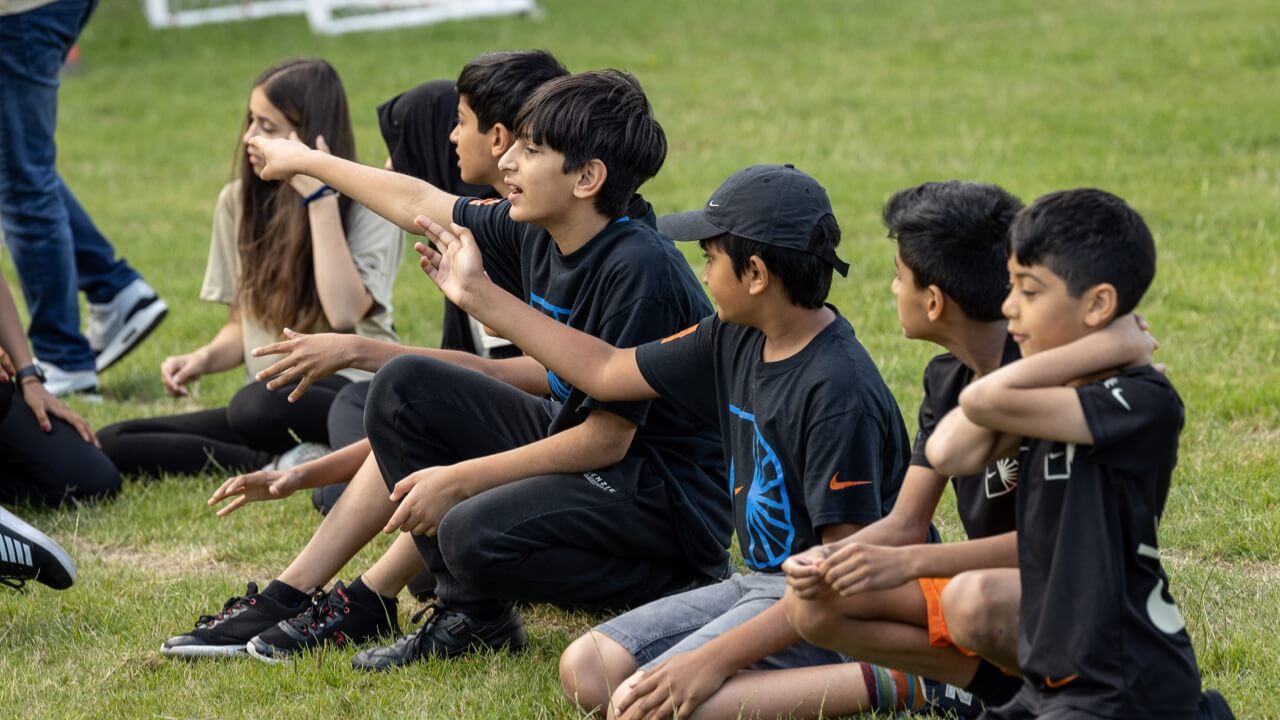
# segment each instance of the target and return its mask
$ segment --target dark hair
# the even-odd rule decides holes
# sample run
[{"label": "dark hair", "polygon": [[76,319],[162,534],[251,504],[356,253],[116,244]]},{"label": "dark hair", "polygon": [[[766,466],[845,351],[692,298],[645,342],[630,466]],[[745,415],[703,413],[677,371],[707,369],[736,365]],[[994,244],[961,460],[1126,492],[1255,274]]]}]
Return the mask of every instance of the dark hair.
[{"label": "dark hair", "polygon": [[521,109],[515,124],[515,136],[539,145],[544,145],[564,155],[564,173],[577,171],[594,159],[602,160],[607,169],[607,177],[595,200],[595,208],[610,219],[623,214],[632,196],[643,183],[657,174],[666,157],[667,143],[663,128],[653,116],[652,108],[639,82],[632,75],[616,70],[602,70],[582,73],[549,81],[536,90]]},{"label": "dark hair", "polygon": [[969,319],[986,322],[1003,319],[1001,305],[1008,292],[1008,233],[1011,222],[1023,205],[1020,199],[995,185],[954,181],[929,182],[899,191],[888,200],[883,209],[883,220],[890,238],[896,240],[902,262],[912,271],[916,286],[922,289],[934,284],[954,301]]},{"label": "dark hair", "polygon": [[514,127],[517,115],[522,105],[537,88],[549,80],[569,75],[568,70],[549,52],[541,50],[487,52],[471,60],[462,68],[456,83],[458,95],[465,97],[470,108],[476,114],[480,132],[487,132],[496,124],[502,124],[510,130]]},{"label": "dark hair", "polygon": [[715,247],[729,256],[736,278],[741,278],[748,269],[751,256],[758,256],[768,269],[771,276],[780,283],[786,296],[792,304],[809,309],[821,308],[828,296],[832,283],[834,267],[814,253],[830,249],[833,253],[841,238],[841,230],[834,216],[826,215],[817,222],[812,231],[809,247],[812,252],[784,248],[743,238],[729,233],[702,240],[698,243],[705,252]]},{"label": "dark hair", "polygon": [[1153,238],[1143,218],[1122,199],[1110,193],[1095,189],[1076,189],[1051,193],[1041,197],[1019,213],[1011,226],[1010,235],[1011,254],[1024,266],[1043,265],[1064,280],[1071,295],[1077,297],[1089,288],[1102,283],[1112,284],[1117,290],[1117,316],[1129,313],[1136,307],[1155,275],[1156,253]]},{"label": "dark hair", "polygon": [[[241,187],[241,218],[237,233],[237,245],[242,268],[237,298],[241,309],[265,324],[317,330],[323,315],[314,279],[310,225],[307,210],[294,190],[286,182],[261,180],[254,172],[241,142],[237,149]],[[313,148],[317,137],[323,135],[333,156],[355,161],[355,143],[345,91],[336,70],[323,59],[294,59],[272,66],[259,75],[252,87],[261,89],[270,103],[295,127],[300,140]],[[345,218],[350,201],[344,197],[339,199],[340,214]],[[241,135],[242,139],[250,120],[246,116]]]}]

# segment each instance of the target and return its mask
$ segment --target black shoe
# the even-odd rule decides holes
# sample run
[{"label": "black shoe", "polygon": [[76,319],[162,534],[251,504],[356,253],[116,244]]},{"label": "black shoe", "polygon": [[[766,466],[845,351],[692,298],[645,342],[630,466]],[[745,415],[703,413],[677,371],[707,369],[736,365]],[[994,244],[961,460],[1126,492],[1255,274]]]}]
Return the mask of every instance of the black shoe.
[{"label": "black shoe", "polygon": [[916,714],[929,715],[934,717],[963,719],[978,718],[984,711],[984,705],[975,695],[945,683],[931,680],[926,678],[924,682],[925,704]]},{"label": "black shoe", "polygon": [[246,645],[250,639],[281,621],[295,616],[301,608],[288,608],[267,596],[259,594],[257,584],[249,581],[245,595],[232,597],[226,601],[221,611],[215,615],[205,615],[198,618],[194,631],[170,638],[163,643],[160,654],[167,656],[184,657],[232,656],[246,653]]},{"label": "black shoe", "polygon": [[346,587],[340,580],[329,593],[317,593],[311,606],[295,617],[282,621],[251,639],[245,647],[251,656],[268,663],[278,663],[302,651],[327,642],[340,647],[350,643],[362,643],[381,635],[399,635],[396,603],[367,605],[356,602],[349,597]]},{"label": "black shoe", "polygon": [[1235,720],[1235,717],[1226,700],[1218,691],[1210,689],[1202,693],[1199,705],[1199,715],[1202,720]]},{"label": "black shoe", "polygon": [[76,579],[75,565],[63,549],[49,537],[6,510],[0,507],[0,583],[21,591],[27,580],[35,580],[52,588],[61,590],[70,587]]},{"label": "black shoe", "polygon": [[483,622],[463,613],[432,603],[421,612],[433,611],[424,625],[415,632],[401,638],[391,645],[366,649],[357,654],[352,661],[352,668],[366,670],[387,670],[432,657],[453,657],[484,648],[519,650],[528,642],[521,617],[512,606],[507,606],[499,616],[491,621]]}]

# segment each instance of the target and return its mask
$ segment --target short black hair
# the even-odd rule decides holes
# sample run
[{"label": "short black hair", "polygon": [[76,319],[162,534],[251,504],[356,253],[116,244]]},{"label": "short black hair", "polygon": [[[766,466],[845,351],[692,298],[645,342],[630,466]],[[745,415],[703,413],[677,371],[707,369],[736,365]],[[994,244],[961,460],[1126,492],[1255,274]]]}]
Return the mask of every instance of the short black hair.
[{"label": "short black hair", "polygon": [[632,196],[643,183],[657,174],[665,160],[667,149],[666,137],[638,80],[630,74],[616,70],[600,70],[554,79],[538,88],[521,109],[515,123],[515,136],[538,145],[544,145],[564,155],[564,172],[578,171],[593,159],[600,159],[607,168],[607,177],[595,200],[595,208],[610,219],[623,215]]},{"label": "short black hair", "polygon": [[995,185],[952,180],[944,182],[929,182],[899,191],[888,200],[883,209],[883,220],[890,238],[896,240],[901,260],[913,273],[916,286],[922,289],[934,284],[954,301],[968,318],[985,323],[1003,319],[1001,305],[1008,292],[1008,232],[1015,215],[1024,206],[1020,199]]},{"label": "short black hair", "polygon": [[568,75],[568,70],[550,53],[544,50],[488,52],[474,58],[461,69],[456,85],[458,94],[465,97],[470,108],[476,114],[480,132],[486,132],[499,123],[510,129],[514,127],[516,117],[522,105],[537,88],[549,80]]},{"label": "short black hair", "polygon": [[1076,298],[1091,287],[1104,283],[1114,286],[1117,292],[1117,317],[1132,312],[1154,278],[1156,267],[1156,253],[1153,237],[1142,216],[1118,196],[1098,189],[1085,188],[1050,193],[1038,199],[1018,214],[1010,229],[1010,252],[1022,266],[1043,265],[1064,280],[1071,295]]},{"label": "short black hair", "polygon": [[811,233],[810,252],[778,247],[744,238],[728,233],[703,240],[699,243],[704,252],[716,247],[729,257],[736,277],[741,278],[748,269],[751,256],[759,256],[773,278],[779,281],[787,298],[795,305],[809,309],[822,308],[831,289],[834,269],[830,263],[813,253],[830,249],[833,253],[841,238],[841,230],[834,216],[826,215],[817,222]]}]

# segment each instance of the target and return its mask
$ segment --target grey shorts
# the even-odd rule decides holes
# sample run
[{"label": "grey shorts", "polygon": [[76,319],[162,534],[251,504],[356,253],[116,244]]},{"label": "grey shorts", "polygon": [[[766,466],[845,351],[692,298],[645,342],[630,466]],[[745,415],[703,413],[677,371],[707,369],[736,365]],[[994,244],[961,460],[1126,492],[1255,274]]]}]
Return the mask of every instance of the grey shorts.
[{"label": "grey shorts", "polygon": [[[786,589],[785,577],[781,574],[752,573],[747,575],[736,574],[718,583],[659,599],[625,613],[594,628],[625,648],[645,670],[674,655],[691,651],[759,614],[781,599]],[[848,656],[802,642],[755,663],[751,669],[781,669],[847,662]]]}]

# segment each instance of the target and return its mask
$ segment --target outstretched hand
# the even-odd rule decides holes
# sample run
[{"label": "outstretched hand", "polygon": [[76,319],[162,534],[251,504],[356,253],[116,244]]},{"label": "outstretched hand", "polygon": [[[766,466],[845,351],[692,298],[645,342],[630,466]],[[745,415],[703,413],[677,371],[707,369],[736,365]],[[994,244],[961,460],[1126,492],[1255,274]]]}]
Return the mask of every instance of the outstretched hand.
[{"label": "outstretched hand", "polygon": [[484,271],[482,256],[474,237],[468,229],[454,223],[447,229],[424,216],[417,216],[414,222],[435,243],[436,247],[420,242],[415,244],[415,249],[421,256],[420,265],[426,275],[433,280],[449,300],[465,310],[470,310],[468,303],[469,297],[481,283],[487,281]]},{"label": "outstretched hand", "polygon": [[279,471],[262,470],[230,478],[221,485],[207,501],[208,506],[213,507],[224,500],[235,498],[216,512],[219,517],[224,517],[251,502],[280,499],[290,496],[298,487],[301,480],[300,474],[294,470]]},{"label": "outstretched hand", "polygon": [[255,375],[257,381],[266,381],[267,390],[275,390],[295,382],[298,384],[288,396],[289,402],[295,402],[305,394],[312,384],[351,366],[349,352],[351,344],[357,336],[341,333],[302,334],[285,327],[283,331],[286,340],[253,349],[251,354],[256,357],[282,354],[286,356]]},{"label": "outstretched hand", "polygon": [[[288,183],[291,187],[300,197],[305,198],[324,186],[323,182],[310,176],[302,174],[294,174],[288,179]],[[323,135],[317,135],[315,142],[315,150],[330,155],[330,149]],[[301,142],[296,131],[291,133],[289,139]]]},{"label": "outstretched hand", "polygon": [[290,138],[268,138],[261,136],[254,137],[248,140],[247,145],[253,148],[263,157],[264,165],[257,173],[263,180],[281,180],[288,181],[299,172],[304,158],[312,150],[294,136]]}]

